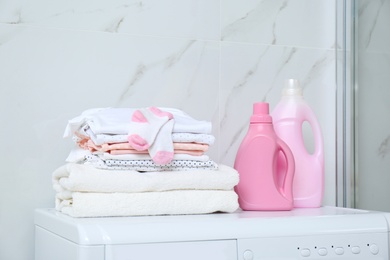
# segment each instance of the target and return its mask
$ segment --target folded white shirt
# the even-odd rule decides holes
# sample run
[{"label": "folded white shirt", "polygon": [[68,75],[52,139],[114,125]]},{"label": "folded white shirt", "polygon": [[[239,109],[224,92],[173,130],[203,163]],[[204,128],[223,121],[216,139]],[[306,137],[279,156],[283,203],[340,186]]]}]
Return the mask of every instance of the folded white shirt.
[{"label": "folded white shirt", "polygon": [[[93,135],[106,134],[128,134],[133,113],[138,109],[136,108],[97,108],[84,111],[82,114],[68,121],[67,126],[65,130],[64,137],[68,137],[79,131],[84,131],[84,135],[87,130],[92,131]],[[196,120],[180,110],[172,108],[158,108],[164,111],[171,113],[175,122],[172,132],[175,133],[190,133],[211,134],[212,130],[211,122],[207,121]]]}]

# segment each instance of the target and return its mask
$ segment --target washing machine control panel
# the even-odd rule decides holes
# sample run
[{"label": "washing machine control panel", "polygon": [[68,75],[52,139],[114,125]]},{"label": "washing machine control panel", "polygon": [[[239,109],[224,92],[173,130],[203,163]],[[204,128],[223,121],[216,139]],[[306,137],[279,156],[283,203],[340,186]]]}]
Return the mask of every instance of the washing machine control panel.
[{"label": "washing machine control panel", "polygon": [[350,260],[355,259],[385,260],[389,259],[388,240],[388,233],[362,233],[360,234],[330,234],[307,236],[285,237],[260,238],[242,239],[238,239],[238,259],[242,260],[292,259],[346,259]]}]

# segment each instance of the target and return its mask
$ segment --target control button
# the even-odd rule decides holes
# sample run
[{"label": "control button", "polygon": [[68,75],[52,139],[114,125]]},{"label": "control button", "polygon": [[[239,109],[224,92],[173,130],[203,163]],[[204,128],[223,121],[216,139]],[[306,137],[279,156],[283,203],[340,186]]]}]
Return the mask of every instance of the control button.
[{"label": "control button", "polygon": [[326,256],[327,254],[327,249],[325,248],[319,248],[318,253],[320,256]]},{"label": "control button", "polygon": [[245,250],[243,254],[244,260],[253,260],[253,252],[250,250]]},{"label": "control button", "polygon": [[377,255],[379,252],[379,247],[375,244],[371,244],[369,248],[371,253],[375,255]]},{"label": "control button", "polygon": [[358,246],[353,246],[351,249],[352,253],[355,254],[359,254],[360,252],[360,247]]},{"label": "control button", "polygon": [[335,253],[338,255],[343,255],[344,253],[344,248],[340,247],[336,247],[338,248],[335,248]]},{"label": "control button", "polygon": [[301,254],[303,257],[307,257],[310,256],[311,252],[310,249],[306,248],[305,248],[301,250]]}]

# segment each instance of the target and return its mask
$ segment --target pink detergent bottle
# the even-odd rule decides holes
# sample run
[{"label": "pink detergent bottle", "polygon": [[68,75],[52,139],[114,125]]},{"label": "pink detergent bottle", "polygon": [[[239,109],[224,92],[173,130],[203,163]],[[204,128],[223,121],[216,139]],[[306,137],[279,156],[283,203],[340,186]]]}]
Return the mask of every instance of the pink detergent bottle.
[{"label": "pink detergent bottle", "polygon": [[[274,122],[275,133],[290,147],[295,159],[295,175],[293,183],[294,207],[303,207],[307,208],[320,207],[322,203],[324,188],[324,164],[323,141],[320,126],[314,113],[305,101],[303,97],[303,92],[299,85],[298,81],[294,79],[290,79],[286,81],[281,100],[274,109],[271,114]],[[302,131],[303,122],[308,122],[312,129],[315,145],[314,154],[310,154],[305,147]],[[280,170],[284,168],[283,160],[278,160]]]},{"label": "pink detergent bottle", "polygon": [[[289,148],[282,140],[278,138],[274,130],[271,117],[269,114],[269,104],[264,102],[260,102],[253,105],[253,114],[250,119],[249,129],[238,150],[235,161],[234,168],[238,171],[240,179],[239,184],[234,188],[239,197],[238,201],[242,210],[291,210],[293,207],[293,201],[292,186],[294,174],[294,158]],[[278,156],[280,152],[284,155],[286,167],[284,172],[277,172],[277,164]]]}]

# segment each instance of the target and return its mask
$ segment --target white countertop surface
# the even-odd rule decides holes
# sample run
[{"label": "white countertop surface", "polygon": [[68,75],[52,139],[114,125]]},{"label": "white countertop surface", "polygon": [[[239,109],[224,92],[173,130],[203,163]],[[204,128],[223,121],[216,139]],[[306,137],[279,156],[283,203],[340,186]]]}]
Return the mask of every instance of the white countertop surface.
[{"label": "white countertop surface", "polygon": [[139,243],[212,240],[267,237],[315,235],[322,234],[349,233],[388,232],[388,216],[384,213],[333,207],[323,207],[319,208],[297,209],[290,211],[238,211],[234,213],[220,213],[200,215],[139,216],[133,217],[85,218],[72,218],[53,209],[36,209],[35,214],[35,225],[52,232],[78,244],[85,245],[112,244]]}]

